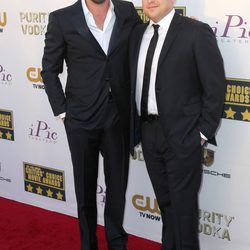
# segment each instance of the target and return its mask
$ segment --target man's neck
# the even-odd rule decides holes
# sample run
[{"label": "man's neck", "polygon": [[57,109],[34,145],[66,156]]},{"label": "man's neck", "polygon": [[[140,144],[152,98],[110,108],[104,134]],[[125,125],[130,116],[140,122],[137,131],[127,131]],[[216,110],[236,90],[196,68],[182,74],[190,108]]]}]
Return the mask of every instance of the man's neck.
[{"label": "man's neck", "polygon": [[85,0],[86,2],[86,4],[89,10],[92,14],[96,24],[98,28],[103,29],[104,22],[110,5],[110,0],[106,0],[102,3],[96,3],[91,0]]}]

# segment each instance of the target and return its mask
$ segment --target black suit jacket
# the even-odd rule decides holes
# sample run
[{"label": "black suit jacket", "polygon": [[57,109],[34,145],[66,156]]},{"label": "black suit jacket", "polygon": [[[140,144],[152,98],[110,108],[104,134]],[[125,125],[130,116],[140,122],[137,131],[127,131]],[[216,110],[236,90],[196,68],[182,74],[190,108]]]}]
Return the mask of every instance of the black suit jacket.
[{"label": "black suit jacket", "polygon": [[[140,20],[132,3],[116,0],[112,0],[116,16],[116,20],[111,37],[109,46],[108,55],[105,54],[87,26],[80,0],[68,7],[55,11],[50,14],[45,43],[44,54],[42,62],[43,69],[41,74],[45,85],[45,89],[55,116],[66,111],[66,117],[71,117],[81,121],[82,125],[87,128],[94,128],[100,119],[107,104],[109,88],[117,105],[118,110],[122,123],[125,127],[129,126],[130,89],[128,67],[128,41],[129,35],[132,29]],[[65,94],[58,76],[62,72],[64,60],[65,60],[67,69],[67,80]]]},{"label": "black suit jacket", "polygon": [[[208,25],[198,21],[175,14],[170,26],[159,58],[155,89],[156,93],[156,100],[160,118],[160,122],[163,128],[165,136],[170,146],[178,155],[183,156],[187,155],[200,144],[200,131],[209,139],[213,139],[220,120],[223,108],[225,89],[225,79],[223,61],[213,32]],[[135,91],[138,56],[142,37],[148,24],[138,25],[133,33],[130,42],[130,62],[131,66],[132,96],[131,109],[132,107],[131,130],[131,152],[133,153],[133,146],[138,143],[138,118],[136,114],[135,95]]]}]

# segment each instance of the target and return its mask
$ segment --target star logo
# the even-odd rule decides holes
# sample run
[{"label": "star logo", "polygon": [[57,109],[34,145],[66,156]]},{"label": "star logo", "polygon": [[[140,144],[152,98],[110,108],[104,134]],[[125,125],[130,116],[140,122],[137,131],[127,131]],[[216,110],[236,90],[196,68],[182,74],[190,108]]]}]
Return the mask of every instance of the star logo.
[{"label": "star logo", "polygon": [[243,117],[243,121],[250,121],[250,114],[247,108],[244,112],[241,112],[241,113]]},{"label": "star logo", "polygon": [[9,131],[5,134],[7,139],[10,140],[11,140],[12,136],[12,135]]},{"label": "star logo", "polygon": [[0,131],[0,138],[2,138],[3,134],[4,133]]},{"label": "star logo", "polygon": [[56,195],[58,200],[62,200],[63,198],[63,194],[60,193],[62,192],[60,192],[56,193]]},{"label": "star logo", "polygon": [[37,189],[36,187],[37,193],[38,194],[42,195],[43,189],[40,188],[40,185]]},{"label": "star logo", "polygon": [[234,115],[236,114],[235,110],[234,112],[230,106],[229,109],[224,111],[226,114],[226,118],[228,119],[229,118],[234,119]]},{"label": "star logo", "polygon": [[49,189],[45,192],[47,192],[47,196],[52,198],[53,194],[53,192]]},{"label": "star logo", "polygon": [[32,192],[33,190],[33,188],[29,182],[29,185],[26,186],[28,191],[28,192]]}]

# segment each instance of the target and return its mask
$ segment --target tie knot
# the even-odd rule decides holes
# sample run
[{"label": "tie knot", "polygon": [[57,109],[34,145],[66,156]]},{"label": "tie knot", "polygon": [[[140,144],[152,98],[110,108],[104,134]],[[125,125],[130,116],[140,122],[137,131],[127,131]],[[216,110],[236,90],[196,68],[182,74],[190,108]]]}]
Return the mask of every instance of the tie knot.
[{"label": "tie knot", "polygon": [[157,32],[160,26],[158,24],[154,24],[152,25],[154,29],[154,32]]}]

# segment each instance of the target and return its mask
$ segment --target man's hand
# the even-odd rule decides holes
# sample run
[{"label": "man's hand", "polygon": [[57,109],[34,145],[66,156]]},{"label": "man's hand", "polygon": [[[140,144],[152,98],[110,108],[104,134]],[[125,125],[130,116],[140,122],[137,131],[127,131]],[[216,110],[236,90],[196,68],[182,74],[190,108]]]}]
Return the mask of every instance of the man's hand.
[{"label": "man's hand", "polygon": [[206,140],[202,138],[201,139],[201,145],[203,146],[206,142]]},{"label": "man's hand", "polygon": [[62,120],[63,123],[65,121],[66,113],[67,112],[65,112],[60,114],[59,113],[58,118]]}]

